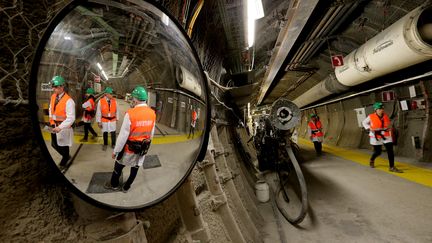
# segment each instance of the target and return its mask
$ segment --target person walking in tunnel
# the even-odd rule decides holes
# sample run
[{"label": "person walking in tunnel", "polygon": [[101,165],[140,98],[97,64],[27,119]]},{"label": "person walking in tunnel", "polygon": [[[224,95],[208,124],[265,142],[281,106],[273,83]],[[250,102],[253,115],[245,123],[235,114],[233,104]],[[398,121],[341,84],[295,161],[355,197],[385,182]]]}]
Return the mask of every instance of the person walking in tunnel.
[{"label": "person walking in tunnel", "polygon": [[71,147],[73,143],[73,132],[72,125],[75,120],[75,103],[71,97],[65,92],[65,79],[60,76],[54,76],[51,81],[51,84],[54,92],[51,97],[49,107],[49,119],[50,125],[53,129],[51,135],[51,141],[52,146],[58,153],[62,155],[62,158],[59,164],[61,168],[66,166],[70,157],[69,152]]},{"label": "person walking in tunnel", "polygon": [[93,139],[97,138],[97,134],[92,127],[92,119],[94,118],[95,114],[95,109],[96,109],[94,97],[94,89],[89,87],[86,91],[86,99],[82,105],[82,107],[84,110],[83,117],[82,115],[82,120],[84,123],[84,135],[83,139],[79,140],[82,142],[87,142],[88,140],[88,136],[89,130],[92,134],[92,139]]},{"label": "person walking in tunnel", "polygon": [[386,149],[388,155],[389,165],[389,171],[391,172],[402,173],[402,171],[395,167],[394,163],[394,159],[393,144],[390,128],[391,123],[389,117],[384,111],[384,107],[381,102],[377,102],[373,104],[374,112],[367,117],[362,123],[363,127],[367,130],[369,130],[370,143],[373,147],[373,153],[370,159],[370,167],[373,168],[375,167],[375,159],[381,154],[382,150],[382,145],[384,145]]},{"label": "person walking in tunnel", "polygon": [[310,114],[310,120],[308,124],[308,133],[311,140],[314,144],[314,147],[317,155],[320,156],[322,153],[322,145],[323,139],[322,124],[317,115],[313,113],[314,114]]},{"label": "person walking in tunnel", "polygon": [[193,107],[192,106],[191,118],[190,129],[189,131],[188,138],[192,137],[193,140],[194,134],[197,118],[197,113]]},{"label": "person walking in tunnel", "polygon": [[100,99],[97,105],[96,118],[98,125],[102,130],[104,143],[102,148],[105,152],[108,144],[108,133],[111,133],[111,138],[112,148],[114,148],[116,141],[116,126],[119,115],[119,111],[117,107],[117,103],[115,98],[113,96],[113,89],[110,87],[106,87],[104,91],[105,94],[103,98]]},{"label": "person walking in tunnel", "polygon": [[133,99],[132,104],[133,108],[129,109],[126,113],[120,131],[117,143],[112,154],[112,157],[115,161],[114,170],[110,181],[106,182],[105,187],[107,189],[116,190],[120,189],[119,181],[122,171],[125,166],[131,166],[129,177],[121,188],[123,192],[127,192],[130,188],[137,174],[139,167],[142,166],[145,159],[145,156],[149,148],[154,134],[156,115],[154,111],[147,104],[148,95],[144,87],[138,86],[132,92]]}]

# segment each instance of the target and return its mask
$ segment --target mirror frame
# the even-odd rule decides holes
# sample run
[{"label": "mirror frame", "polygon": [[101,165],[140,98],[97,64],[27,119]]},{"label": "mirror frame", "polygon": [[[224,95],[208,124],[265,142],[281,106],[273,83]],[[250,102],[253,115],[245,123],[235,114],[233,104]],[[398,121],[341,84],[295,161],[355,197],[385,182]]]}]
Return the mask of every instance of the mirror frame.
[{"label": "mirror frame", "polygon": [[190,166],[186,173],[176,185],[164,195],[157,199],[144,204],[133,207],[120,207],[104,203],[93,198],[87,195],[72,184],[66,176],[62,174],[50,154],[43,138],[38,117],[39,107],[37,103],[36,90],[38,87],[38,82],[37,78],[39,69],[39,65],[45,48],[56,26],[71,12],[78,6],[87,4],[89,0],[73,0],[65,6],[51,19],[38,43],[34,54],[31,68],[29,88],[29,105],[34,133],[40,148],[45,158],[54,171],[57,172],[55,176],[61,177],[61,179],[73,193],[85,201],[90,203],[98,207],[111,210],[133,211],[150,207],[163,201],[172,195],[183,183],[190,174],[198,161],[202,161],[205,156],[209,138],[211,118],[211,108],[209,96],[209,84],[204,72],[200,59],[196,51],[194,46],[183,27],[178,23],[177,19],[160,4],[152,0],[141,0],[150,4],[168,16],[171,22],[175,25],[191,47],[192,53],[196,60],[202,77],[206,107],[205,121],[203,135],[196,158],[192,161]]}]

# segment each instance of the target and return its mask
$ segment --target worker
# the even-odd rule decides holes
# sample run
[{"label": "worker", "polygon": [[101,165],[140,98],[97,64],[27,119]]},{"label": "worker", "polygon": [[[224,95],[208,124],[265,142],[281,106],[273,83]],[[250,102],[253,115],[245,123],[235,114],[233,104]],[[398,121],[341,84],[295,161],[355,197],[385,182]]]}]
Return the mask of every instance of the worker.
[{"label": "worker", "polygon": [[310,114],[310,120],[308,124],[308,133],[311,140],[314,144],[314,147],[317,155],[320,156],[322,153],[322,147],[323,137],[324,135],[322,129],[322,125],[317,115],[313,113],[314,114]]},{"label": "worker", "polygon": [[96,121],[98,125],[102,130],[104,143],[102,149],[104,152],[107,148],[108,142],[108,133],[112,134],[111,135],[111,144],[113,149],[116,143],[116,126],[119,115],[119,111],[117,107],[117,103],[115,98],[113,96],[113,89],[110,87],[106,87],[104,91],[104,97],[101,98],[97,104]]},{"label": "worker", "polygon": [[139,167],[142,166],[145,159],[145,156],[150,146],[152,138],[154,133],[156,116],[154,110],[149,107],[146,102],[148,98],[147,92],[144,87],[138,86],[132,92],[132,108],[126,112],[120,131],[117,143],[113,151],[112,156],[115,161],[114,170],[112,174],[111,180],[105,183],[105,189],[120,190],[119,179],[125,166],[131,166],[129,178],[121,187],[122,192],[127,192],[130,188],[137,174]]},{"label": "worker", "polygon": [[389,117],[384,111],[384,107],[381,102],[377,102],[373,104],[374,113],[370,114],[362,123],[363,127],[367,130],[369,130],[370,143],[373,147],[373,153],[370,159],[370,167],[373,168],[375,167],[375,160],[381,153],[382,149],[382,145],[384,145],[387,151],[389,163],[389,171],[391,172],[402,173],[402,171],[395,167],[394,162],[393,142],[390,130],[391,123]]},{"label": "worker", "polygon": [[192,106],[191,118],[190,129],[189,131],[188,138],[192,137],[193,140],[194,134],[197,118],[197,113],[193,107]]},{"label": "worker", "polygon": [[83,139],[79,140],[82,142],[87,142],[88,140],[88,136],[89,130],[92,134],[92,139],[93,139],[97,138],[97,134],[92,127],[92,121],[95,116],[95,111],[96,107],[95,104],[94,93],[95,93],[93,88],[88,88],[86,91],[86,95],[85,93],[86,98],[83,104],[82,103],[82,107],[84,110],[82,120],[84,123],[84,135]]},{"label": "worker", "polygon": [[52,146],[58,153],[62,155],[62,158],[59,165],[63,170],[67,165],[70,158],[69,152],[71,147],[73,143],[73,130],[72,126],[75,120],[75,103],[71,97],[65,92],[65,85],[66,83],[64,78],[60,76],[54,76],[51,81],[52,88],[54,93],[52,94],[49,106],[49,121],[52,128],[51,137],[51,141]]}]

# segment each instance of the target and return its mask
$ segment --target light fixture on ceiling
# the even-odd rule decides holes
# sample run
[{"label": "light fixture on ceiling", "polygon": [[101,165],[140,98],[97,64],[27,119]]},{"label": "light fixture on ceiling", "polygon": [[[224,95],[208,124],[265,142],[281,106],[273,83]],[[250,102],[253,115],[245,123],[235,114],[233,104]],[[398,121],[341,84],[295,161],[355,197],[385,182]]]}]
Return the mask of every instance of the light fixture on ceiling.
[{"label": "light fixture on ceiling", "polygon": [[101,70],[103,70],[101,64],[99,63],[97,63],[97,67]]},{"label": "light fixture on ceiling", "polygon": [[255,33],[255,20],[259,19],[263,17],[264,17],[264,13],[262,4],[261,0],[246,0],[247,2],[247,23],[248,43],[248,47],[252,47],[254,45]]},{"label": "light fixture on ceiling", "polygon": [[69,36],[64,36],[64,39],[66,40],[70,40],[73,39]]},{"label": "light fixture on ceiling", "polygon": [[104,71],[103,69],[102,72],[101,72],[103,76],[107,81],[108,79],[108,78],[105,72]]}]

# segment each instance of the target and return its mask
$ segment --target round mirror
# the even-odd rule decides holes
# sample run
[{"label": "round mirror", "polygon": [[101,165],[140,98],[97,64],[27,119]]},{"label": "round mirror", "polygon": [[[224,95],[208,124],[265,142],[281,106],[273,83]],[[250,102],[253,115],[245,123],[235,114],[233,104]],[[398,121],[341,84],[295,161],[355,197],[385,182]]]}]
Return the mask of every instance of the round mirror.
[{"label": "round mirror", "polygon": [[33,65],[30,89],[34,126],[43,150],[79,195],[102,206],[120,209],[136,209],[152,205],[164,199],[177,189],[191,171],[208,140],[209,112],[207,90],[207,82],[196,53],[185,33],[170,15],[154,4],[139,0],[110,1],[106,0],[74,1],[63,9],[54,19],[39,43]]}]

